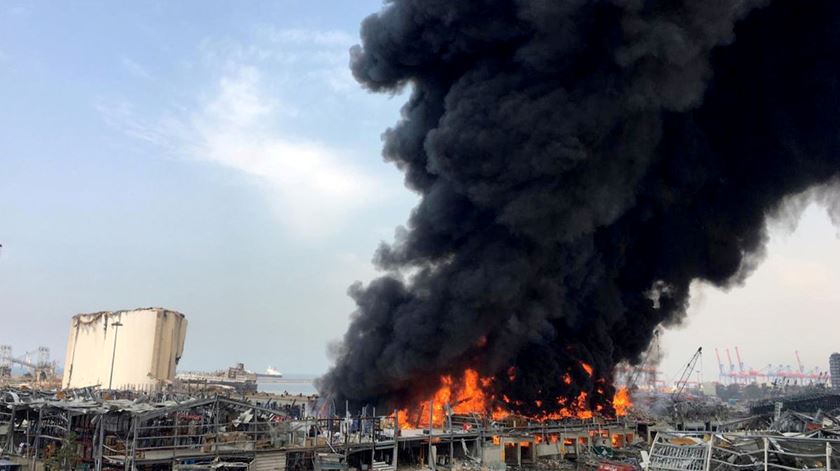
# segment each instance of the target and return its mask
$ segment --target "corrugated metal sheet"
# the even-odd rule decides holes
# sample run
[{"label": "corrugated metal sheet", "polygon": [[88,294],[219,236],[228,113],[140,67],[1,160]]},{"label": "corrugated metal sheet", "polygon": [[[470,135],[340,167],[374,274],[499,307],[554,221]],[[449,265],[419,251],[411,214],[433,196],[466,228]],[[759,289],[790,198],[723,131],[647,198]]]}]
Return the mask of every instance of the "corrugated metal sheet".
[{"label": "corrugated metal sheet", "polygon": [[272,452],[270,453],[258,453],[253,461],[252,461],[250,469],[252,471],[286,471],[286,452]]}]

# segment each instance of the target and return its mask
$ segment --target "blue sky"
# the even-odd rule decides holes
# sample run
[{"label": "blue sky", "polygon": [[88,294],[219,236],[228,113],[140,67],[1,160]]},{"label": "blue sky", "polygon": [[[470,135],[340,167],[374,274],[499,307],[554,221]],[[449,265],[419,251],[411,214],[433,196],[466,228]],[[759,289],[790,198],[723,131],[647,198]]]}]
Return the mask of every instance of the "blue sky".
[{"label": "blue sky", "polygon": [[369,260],[379,240],[389,239],[416,200],[402,185],[402,175],[380,159],[380,133],[398,118],[402,98],[367,94],[356,85],[347,68],[349,48],[356,42],[359,20],[380,7],[377,1],[321,1],[316,8],[309,2],[285,0],[277,2],[140,2],[130,5],[111,2],[3,2],[0,7],[0,239],[4,246],[0,267],[0,310],[6,327],[0,330],[0,343],[11,343],[18,353],[46,344],[62,357],[69,316],[78,312],[160,305],[185,312],[191,322],[184,367],[211,368],[241,360],[261,369],[271,363],[293,371],[322,370],[326,365],[325,342],[341,335],[353,305],[344,293],[351,282],[373,276]]},{"label": "blue sky", "polygon": [[[376,275],[369,261],[378,242],[392,238],[394,228],[405,221],[417,197],[403,187],[401,173],[380,159],[380,134],[397,120],[404,96],[370,95],[355,84],[347,68],[349,47],[355,43],[361,18],[381,8],[379,0],[270,1],[51,2],[3,0],[0,4],[0,239],[0,344],[12,344],[18,355],[46,344],[62,359],[70,316],[80,312],[161,306],[185,312],[190,322],[183,369],[211,369],[242,361],[260,371],[270,364],[286,372],[323,372],[328,365],[327,344],[342,334],[353,306],[346,294],[347,285]],[[840,260],[836,232],[821,209],[810,207],[796,232],[783,224],[774,225],[767,260],[745,286],[725,292],[696,285],[688,323],[666,334],[664,372],[674,375],[700,343],[707,347],[706,376],[716,371],[712,348],[738,345],[754,366],[792,361],[797,347],[808,365],[825,364],[834,342],[821,329],[801,327],[831,321],[840,307]]]}]

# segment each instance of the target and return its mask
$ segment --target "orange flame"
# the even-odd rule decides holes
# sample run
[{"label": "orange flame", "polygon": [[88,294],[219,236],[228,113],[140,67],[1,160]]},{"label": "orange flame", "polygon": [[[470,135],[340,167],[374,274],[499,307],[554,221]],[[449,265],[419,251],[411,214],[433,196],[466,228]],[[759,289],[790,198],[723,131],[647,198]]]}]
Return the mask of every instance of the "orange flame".
[{"label": "orange flame", "polygon": [[[468,368],[458,382],[451,375],[441,376],[441,386],[434,394],[431,414],[432,418],[432,426],[439,427],[444,424],[447,413],[446,408],[448,404],[454,414],[466,414],[471,413],[488,414],[495,420],[503,420],[512,414],[499,405],[518,403],[503,395],[500,399],[503,404],[498,404],[498,399],[486,392],[493,382],[492,378],[481,378],[477,371]],[[555,402],[561,408],[533,418],[540,420],[557,420],[569,418],[590,419],[594,414],[590,408],[587,392],[582,392],[575,398],[558,397]],[[405,409],[398,412],[401,429],[428,425],[429,416],[428,401],[411,410]],[[614,395],[612,404],[617,416],[624,416],[632,405],[627,388],[620,388]],[[591,375],[595,372],[590,365],[580,361],[581,366],[587,374]],[[566,384],[571,384],[571,377],[567,372],[562,379]],[[543,401],[535,400],[537,407],[543,407]],[[603,406],[597,405],[596,412],[602,412]],[[511,376],[515,375],[515,370],[506,372]],[[597,393],[603,394],[603,388],[598,388]]]},{"label": "orange flame", "polygon": [[626,416],[628,411],[632,407],[632,403],[628,389],[625,386],[617,390],[613,398],[612,403],[614,409],[617,416]]},{"label": "orange flame", "polygon": [[[441,377],[441,387],[434,393],[432,408],[432,426],[441,426],[446,416],[445,406],[449,404],[453,413],[459,414],[474,413],[482,413],[486,412],[488,402],[483,389],[489,386],[489,380],[483,380],[475,370],[467,369],[464,373],[462,380],[456,384],[452,377],[448,375]],[[419,421],[412,422],[407,409],[400,410],[400,417],[408,417],[404,426],[424,424],[428,425],[429,410],[428,403],[423,403],[418,411]]]}]

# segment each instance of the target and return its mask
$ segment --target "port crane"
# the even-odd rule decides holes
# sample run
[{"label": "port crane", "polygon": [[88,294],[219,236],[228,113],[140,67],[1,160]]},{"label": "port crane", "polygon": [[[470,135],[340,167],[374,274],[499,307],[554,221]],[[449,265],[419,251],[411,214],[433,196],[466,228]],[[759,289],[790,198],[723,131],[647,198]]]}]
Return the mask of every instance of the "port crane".
[{"label": "port crane", "polygon": [[821,372],[818,368],[808,369],[802,361],[798,349],[795,353],[796,365],[788,365],[768,363],[766,367],[757,370],[749,366],[742,360],[739,347],[735,346],[737,365],[732,360],[729,347],[725,349],[728,366],[721,358],[721,349],[715,348],[719,371],[720,381],[725,384],[747,384],[765,381],[772,384],[787,384],[791,383],[804,384],[808,382],[815,384],[824,384],[827,380],[827,373]]},{"label": "port crane", "polygon": [[[648,365],[649,361],[654,354],[654,350],[658,350],[658,342],[660,331],[658,328],[654,332],[654,338],[643,355],[641,362],[637,366],[633,368],[626,383],[627,390],[631,392],[637,388],[637,384],[642,373],[647,371],[650,374],[651,369]],[[652,369],[655,377],[655,367]]]},{"label": "port crane", "polygon": [[739,348],[738,346],[735,346],[736,357],[738,362],[739,368],[739,370],[742,375],[745,373],[744,364],[741,358]]},{"label": "port crane", "polygon": [[675,384],[675,388],[671,398],[674,403],[678,402],[688,382],[691,375],[695,370],[696,366],[702,355],[702,346],[700,346],[691,358],[682,373],[679,379]]},{"label": "port crane", "polygon": [[724,364],[723,363],[720,357],[719,349],[716,346],[715,350],[715,354],[717,359],[719,370],[719,377],[722,382],[727,375]]},{"label": "port crane", "polygon": [[[25,367],[31,370],[32,377],[39,381],[45,380],[55,375],[55,363],[50,361],[49,347],[40,347],[35,351],[27,352],[23,357],[17,358],[13,357],[11,347],[6,344],[0,347],[0,376],[11,376],[11,365],[16,364]],[[37,361],[32,362],[31,357],[37,353]]]},{"label": "port crane", "polygon": [[735,366],[732,360],[731,354],[729,348],[726,348],[726,353],[729,364],[729,371],[730,375],[734,375],[735,373]]}]

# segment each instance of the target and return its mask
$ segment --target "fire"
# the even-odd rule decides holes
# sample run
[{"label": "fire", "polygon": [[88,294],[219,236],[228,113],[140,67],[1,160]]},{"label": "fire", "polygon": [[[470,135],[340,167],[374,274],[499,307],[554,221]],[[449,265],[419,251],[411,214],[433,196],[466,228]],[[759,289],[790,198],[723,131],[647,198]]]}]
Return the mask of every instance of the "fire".
[{"label": "fire", "polygon": [[503,420],[509,416],[510,414],[509,412],[497,407],[492,413],[491,416],[495,421]]},{"label": "fire", "polygon": [[576,417],[580,419],[591,419],[593,415],[592,411],[588,409],[587,405],[588,405],[587,399],[588,395],[586,392],[581,392],[578,397],[575,406],[576,411],[577,409]]},{"label": "fire", "polygon": [[[464,373],[462,380],[456,384],[452,377],[448,375],[441,377],[441,386],[436,392],[433,398],[432,409],[432,426],[442,426],[447,414],[446,407],[447,403],[454,414],[481,413],[486,412],[488,401],[483,390],[489,385],[489,379],[482,379],[475,370],[467,369]],[[419,420],[414,421],[414,425],[427,424],[429,415],[428,402],[419,406]],[[400,417],[407,417],[407,423],[413,423],[407,410],[400,410]]]},{"label": "fire", "polygon": [[[467,369],[458,380],[449,375],[440,377],[441,385],[432,398],[432,426],[438,427],[445,426],[448,406],[453,414],[467,414],[471,413],[488,414],[495,420],[503,420],[513,414],[504,407],[519,403],[504,395],[498,398],[487,392],[492,384],[493,378],[483,378],[474,369]],[[540,420],[556,420],[572,418],[591,419],[594,413],[589,404],[589,396],[587,392],[581,392],[576,398],[556,398],[556,405],[560,407],[546,412],[541,416],[532,418]],[[428,426],[430,412],[428,402],[424,402],[411,410],[405,409],[399,411],[399,421],[402,428]],[[620,388],[611,400],[617,416],[624,416],[632,405],[627,388]],[[587,374],[592,375],[595,370],[589,365],[581,361],[580,366]],[[567,384],[571,384],[571,377],[567,372],[562,379]],[[537,407],[543,408],[543,401],[535,400]],[[515,368],[507,371],[509,376],[515,376]],[[596,405],[596,412],[602,412],[604,406]],[[604,394],[604,388],[598,388],[597,393]]]},{"label": "fire", "polygon": [[625,387],[621,387],[623,388],[618,389],[613,397],[612,404],[617,416],[625,416],[632,405],[629,390]]}]

